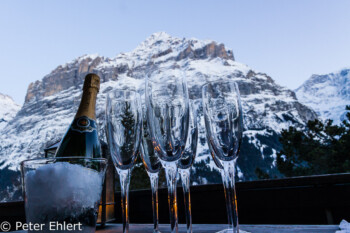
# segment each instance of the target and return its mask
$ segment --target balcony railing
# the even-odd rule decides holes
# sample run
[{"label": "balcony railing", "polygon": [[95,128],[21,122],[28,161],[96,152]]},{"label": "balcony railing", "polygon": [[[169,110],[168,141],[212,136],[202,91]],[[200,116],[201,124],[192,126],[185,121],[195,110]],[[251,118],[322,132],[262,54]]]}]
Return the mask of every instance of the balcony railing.
[{"label": "balcony railing", "polygon": [[[350,174],[337,174],[333,175],[329,175],[302,177],[244,182],[238,182],[236,186],[237,192],[239,220],[243,224],[338,224],[343,219],[349,220],[350,216]],[[227,220],[223,187],[220,183],[215,185],[195,186],[191,187],[192,210],[193,216],[193,223],[220,224],[225,224]],[[151,190],[136,190],[130,192],[130,222],[135,223],[152,223]],[[24,202],[13,202],[11,203],[0,203],[0,221],[8,221],[13,224],[17,221],[25,221]],[[169,221],[168,214],[167,189],[159,189],[159,215],[161,224]],[[178,203],[179,219],[180,223],[185,223],[182,190],[179,186],[178,191]],[[116,208],[116,216],[117,222],[121,222],[121,208],[118,201],[116,206],[112,205],[108,208]],[[117,201],[121,197],[117,194]]]}]

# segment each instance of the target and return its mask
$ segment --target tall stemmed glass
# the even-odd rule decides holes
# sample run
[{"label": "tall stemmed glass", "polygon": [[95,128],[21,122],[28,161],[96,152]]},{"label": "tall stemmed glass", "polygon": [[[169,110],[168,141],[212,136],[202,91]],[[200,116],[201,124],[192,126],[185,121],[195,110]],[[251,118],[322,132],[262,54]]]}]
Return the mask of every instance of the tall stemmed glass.
[{"label": "tall stemmed glass", "polygon": [[170,217],[171,232],[178,232],[177,199],[176,190],[177,162],[183,155],[187,138],[189,121],[189,115],[188,92],[183,73],[179,70],[173,69],[164,70],[158,69],[149,76],[146,81],[146,89],[145,94],[147,110],[147,118],[151,135],[153,140],[154,147],[158,155],[165,170],[167,182]]},{"label": "tall stemmed glass", "polygon": [[108,93],[107,97],[106,112],[106,134],[112,159],[120,178],[122,202],[123,232],[126,233],[129,231],[129,187],[131,171],[138,155],[141,136],[142,118],[140,101],[140,97],[137,92],[129,90],[118,90]]},{"label": "tall stemmed glass", "polygon": [[239,233],[238,223],[237,206],[235,194],[234,177],[234,172],[235,164],[240,148],[242,137],[243,121],[241,104],[239,91],[236,83],[231,81],[217,81],[205,84],[202,88],[202,93],[203,107],[206,131],[209,148],[213,157],[217,160],[217,165],[222,164],[223,172],[222,176],[225,189],[226,206],[227,208],[229,223],[229,229],[225,231],[227,232]]},{"label": "tall stemmed glass", "polygon": [[158,189],[159,171],[161,167],[161,163],[158,156],[155,151],[153,147],[153,141],[151,136],[149,130],[147,119],[147,110],[146,106],[142,106],[142,115],[143,121],[141,147],[141,155],[143,163],[149,176],[151,185],[152,193],[152,198],[153,218],[154,228],[153,233],[160,233],[158,226],[159,225],[158,210]]},{"label": "tall stemmed glass", "polygon": [[196,155],[198,136],[197,112],[197,108],[193,100],[190,100],[189,116],[189,130],[185,149],[184,153],[182,157],[178,162],[179,173],[181,178],[184,196],[184,199],[186,215],[187,233],[192,233],[192,220],[191,209],[190,186],[190,173],[191,167],[195,159]]},{"label": "tall stemmed glass", "polygon": [[[231,205],[226,205],[227,210],[227,214],[228,213],[233,211],[232,215],[229,214],[228,215],[228,229],[223,231],[220,231],[220,233],[229,232],[233,232],[232,228],[233,224],[237,226],[238,229],[239,227],[238,219],[237,204],[236,191],[234,186],[233,191],[233,195],[232,199],[233,205],[233,209]],[[230,195],[229,190],[226,189],[229,188],[226,184],[225,186],[225,176],[224,167],[222,163],[214,154],[213,149],[212,150],[210,144],[208,144],[211,152],[211,154],[215,164],[219,170],[219,171],[221,175],[224,186],[225,199],[230,198],[225,196]],[[246,231],[239,230],[239,232],[243,233]],[[232,216],[234,217],[232,219],[231,215]]]}]

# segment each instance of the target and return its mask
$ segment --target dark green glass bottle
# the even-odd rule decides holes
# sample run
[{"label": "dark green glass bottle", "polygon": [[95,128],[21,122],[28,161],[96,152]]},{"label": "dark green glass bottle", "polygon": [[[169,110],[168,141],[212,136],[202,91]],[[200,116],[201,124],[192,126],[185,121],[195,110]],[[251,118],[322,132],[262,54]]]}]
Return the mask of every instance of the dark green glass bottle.
[{"label": "dark green glass bottle", "polygon": [[97,158],[102,157],[101,149],[96,121],[95,109],[96,103],[96,99],[100,86],[100,79],[98,75],[94,74],[88,74],[85,78],[82,97],[79,107],[74,119],[63,138],[57,151],[55,157],[78,157]]}]

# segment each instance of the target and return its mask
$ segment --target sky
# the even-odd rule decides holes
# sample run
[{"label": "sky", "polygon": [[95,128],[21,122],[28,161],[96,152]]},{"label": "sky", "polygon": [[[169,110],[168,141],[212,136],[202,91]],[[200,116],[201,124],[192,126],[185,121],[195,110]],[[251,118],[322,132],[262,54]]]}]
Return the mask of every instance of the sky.
[{"label": "sky", "polygon": [[267,73],[280,85],[293,89],[298,87],[313,74],[324,74],[334,72],[346,67],[350,67],[350,0],[252,0],[178,0],[174,1],[154,0],[130,0],[126,1],[112,0],[95,1],[89,0],[30,0],[0,0],[0,93],[12,96],[17,103],[23,104],[27,88],[30,83],[41,79],[58,66],[85,54],[97,54],[108,57],[114,57],[121,52],[129,52],[153,33],[163,31],[175,37],[185,38],[211,39],[225,44],[228,49],[232,49],[236,60],[249,66],[256,71]]}]

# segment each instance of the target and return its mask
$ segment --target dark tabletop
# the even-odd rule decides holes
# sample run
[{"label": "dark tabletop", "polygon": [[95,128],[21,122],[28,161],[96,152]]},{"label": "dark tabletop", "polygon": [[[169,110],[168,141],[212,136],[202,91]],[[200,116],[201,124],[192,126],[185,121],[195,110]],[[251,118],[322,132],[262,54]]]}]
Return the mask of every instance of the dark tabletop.
[{"label": "dark tabletop", "polygon": [[[340,227],[333,225],[242,225],[239,227],[243,230],[253,233],[335,233]],[[212,233],[217,232],[226,228],[226,225],[220,224],[193,224],[193,233]],[[142,233],[153,232],[153,224],[131,224],[129,230],[130,233]],[[98,229],[97,233],[117,233],[122,232],[122,224],[108,224],[104,229]],[[170,232],[169,225],[165,224],[160,224],[160,232],[165,233]],[[179,227],[179,233],[186,232],[186,227],[182,223]]]}]

